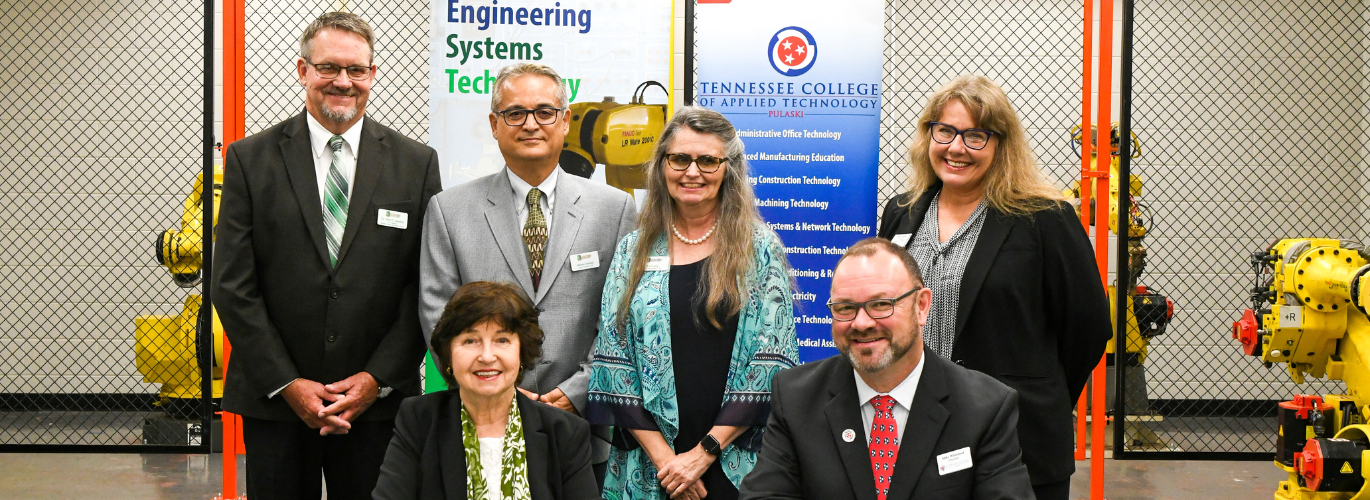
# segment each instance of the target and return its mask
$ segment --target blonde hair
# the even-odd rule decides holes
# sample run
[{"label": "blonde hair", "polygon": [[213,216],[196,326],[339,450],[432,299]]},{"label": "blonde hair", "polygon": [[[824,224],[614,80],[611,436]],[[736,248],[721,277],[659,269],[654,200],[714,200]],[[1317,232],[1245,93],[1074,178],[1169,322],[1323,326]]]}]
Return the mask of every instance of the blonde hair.
[{"label": "blonde hair", "polygon": [[1054,206],[1063,199],[1060,191],[1047,180],[1028,144],[1025,130],[1015,110],[1001,87],[988,78],[977,75],[962,75],[953,79],[931,96],[917,124],[917,133],[909,145],[908,160],[910,168],[908,190],[913,194],[908,203],[911,208],[917,197],[939,181],[929,158],[931,138],[928,122],[939,120],[947,104],[953,101],[960,102],[974,119],[975,127],[991,130],[998,141],[992,161],[982,181],[984,185],[984,197],[995,210],[1008,215],[1019,215],[1032,213]]},{"label": "blonde hair", "polygon": [[743,144],[731,123],[719,113],[702,107],[688,106],[678,111],[662,133],[652,159],[645,166],[647,173],[647,198],[638,219],[638,239],[633,252],[627,284],[629,293],[624,294],[618,307],[620,312],[617,328],[625,328],[630,303],[645,270],[652,246],[668,229],[674,218],[674,202],[670,196],[664,170],[667,166],[664,158],[681,128],[686,127],[695,132],[716,137],[723,143],[727,161],[723,168],[724,176],[719,188],[713,253],[705,267],[704,278],[709,285],[705,305],[705,314],[710,324],[722,329],[722,320],[739,313],[747,297],[744,279],[751,274],[754,258],[754,233],[762,223],[747,176],[748,167]]}]

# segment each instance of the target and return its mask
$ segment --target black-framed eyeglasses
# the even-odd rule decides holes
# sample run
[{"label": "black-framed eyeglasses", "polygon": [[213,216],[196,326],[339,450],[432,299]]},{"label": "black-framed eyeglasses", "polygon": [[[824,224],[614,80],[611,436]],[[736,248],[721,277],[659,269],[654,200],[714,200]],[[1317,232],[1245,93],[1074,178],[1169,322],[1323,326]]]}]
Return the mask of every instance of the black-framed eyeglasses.
[{"label": "black-framed eyeglasses", "polygon": [[721,167],[723,163],[728,162],[727,158],[720,158],[708,155],[703,155],[695,157],[682,153],[671,153],[664,155],[667,164],[674,170],[679,171],[686,171],[692,163],[696,165],[700,172],[705,173],[712,173],[717,171]]},{"label": "black-framed eyeglasses", "polygon": [[894,313],[895,305],[901,300],[922,289],[922,286],[915,286],[913,289],[895,298],[879,298],[861,302],[835,302],[829,301],[827,305],[834,320],[843,322],[852,321],[856,318],[859,310],[864,308],[868,316],[872,319],[881,319],[889,317]]},{"label": "black-framed eyeglasses", "polygon": [[941,144],[950,144],[958,135],[962,137],[963,144],[968,148],[976,150],[983,149],[988,143],[991,137],[996,134],[992,130],[973,128],[962,130],[944,123],[931,121],[927,123],[930,130],[930,134],[933,140]]},{"label": "black-framed eyeglasses", "polygon": [[533,109],[509,109],[501,111],[495,111],[494,113],[501,116],[505,124],[512,127],[516,127],[524,125],[529,115],[533,116],[536,123],[542,125],[550,125],[556,122],[558,116],[568,108],[558,108],[545,106]]},{"label": "black-framed eyeglasses", "polygon": [[374,65],[366,66],[341,66],[327,63],[317,64],[305,58],[305,62],[314,68],[319,77],[330,80],[335,79],[345,71],[349,79],[355,81],[366,81],[372,76],[374,69]]}]

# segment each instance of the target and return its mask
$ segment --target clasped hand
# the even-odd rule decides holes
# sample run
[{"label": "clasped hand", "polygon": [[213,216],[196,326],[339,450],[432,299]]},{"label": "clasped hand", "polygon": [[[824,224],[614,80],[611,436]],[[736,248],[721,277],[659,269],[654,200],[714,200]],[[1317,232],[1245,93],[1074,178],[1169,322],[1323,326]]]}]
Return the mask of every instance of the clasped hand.
[{"label": "clasped hand", "polygon": [[366,372],[360,372],[343,380],[327,385],[301,378],[288,385],[281,393],[294,412],[311,428],[320,429],[320,435],[347,434],[351,427],[351,422],[364,412],[373,404],[379,393],[379,388],[375,378]]},{"label": "clasped hand", "polygon": [[699,445],[689,451],[679,454],[668,460],[664,466],[658,466],[659,471],[657,477],[662,487],[669,493],[671,498],[685,500],[697,500],[705,497],[708,493],[700,480],[703,474],[716,458],[707,452]]}]

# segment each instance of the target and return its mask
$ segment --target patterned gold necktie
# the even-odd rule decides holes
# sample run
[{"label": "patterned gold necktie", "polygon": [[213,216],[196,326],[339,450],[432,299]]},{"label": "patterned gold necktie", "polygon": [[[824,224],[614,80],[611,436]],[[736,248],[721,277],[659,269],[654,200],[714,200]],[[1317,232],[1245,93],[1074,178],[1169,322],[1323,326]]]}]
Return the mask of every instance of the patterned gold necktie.
[{"label": "patterned gold necktie", "polygon": [[544,262],[544,252],[548,234],[546,222],[540,203],[542,193],[539,189],[534,188],[529,191],[526,199],[529,213],[522,234],[529,255],[530,273],[534,291],[538,289]]}]

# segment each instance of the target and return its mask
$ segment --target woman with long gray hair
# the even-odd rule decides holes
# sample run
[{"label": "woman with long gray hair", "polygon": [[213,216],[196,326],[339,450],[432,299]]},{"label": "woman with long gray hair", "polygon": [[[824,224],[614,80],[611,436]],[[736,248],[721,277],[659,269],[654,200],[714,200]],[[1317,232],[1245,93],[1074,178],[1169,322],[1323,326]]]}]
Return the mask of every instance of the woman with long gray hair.
[{"label": "woman with long gray hair", "polygon": [[737,485],[754,466],[769,408],[770,379],[775,372],[796,364],[797,350],[788,267],[779,238],[760,218],[749,183],[744,148],[733,126],[719,113],[697,106],[680,109],[665,129],[647,169],[648,194],[635,231],[619,242],[606,279],[589,391],[588,415],[591,423],[615,426],[614,444],[604,485],[605,499],[680,498],[737,498]]}]

